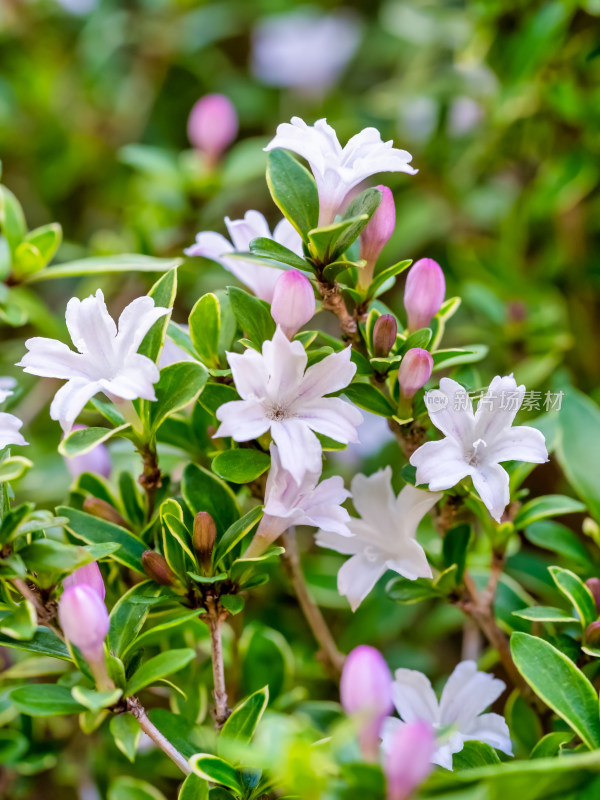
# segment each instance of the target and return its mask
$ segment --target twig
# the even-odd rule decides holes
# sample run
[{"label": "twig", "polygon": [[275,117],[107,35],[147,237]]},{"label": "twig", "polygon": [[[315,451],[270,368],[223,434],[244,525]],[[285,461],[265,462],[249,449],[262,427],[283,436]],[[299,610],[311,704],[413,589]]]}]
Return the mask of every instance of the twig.
[{"label": "twig", "polygon": [[147,520],[150,521],[154,512],[156,491],[161,487],[162,483],[161,476],[156,449],[147,444],[138,449],[143,461],[143,473],[139,476],[138,481],[145,491],[147,499]]},{"label": "twig", "polygon": [[331,284],[318,280],[317,285],[322,298],[322,305],[324,310],[329,310],[338,317],[344,338],[356,343],[360,341],[357,322],[355,317],[348,311],[340,289],[337,283]]},{"label": "twig", "polygon": [[137,720],[141,728],[155,743],[182,771],[185,775],[189,775],[192,771],[188,761],[163,735],[149,719],[144,708],[137,698],[132,696],[127,699],[127,710],[132,713]]},{"label": "twig", "polygon": [[213,598],[207,598],[207,613],[204,619],[209,627],[210,633],[214,689],[213,693],[215,701],[215,721],[218,728],[222,727],[230,714],[225,680],[221,630],[222,616],[218,608],[218,602]]},{"label": "twig", "polygon": [[322,657],[326,662],[335,678],[339,678],[346,657],[338,650],[337,645],[319,608],[310,597],[302,571],[294,534],[291,530],[284,533],[282,537],[286,552],[281,556],[284,566],[294,588],[299,603],[305,618],[314,636],[321,648]]},{"label": "twig", "polygon": [[11,582],[24,598],[30,602],[34,607],[39,623],[48,628],[64,642],[64,637],[61,630],[53,621],[55,614],[49,609],[48,609],[39,596],[25,581],[19,578],[14,578]]}]

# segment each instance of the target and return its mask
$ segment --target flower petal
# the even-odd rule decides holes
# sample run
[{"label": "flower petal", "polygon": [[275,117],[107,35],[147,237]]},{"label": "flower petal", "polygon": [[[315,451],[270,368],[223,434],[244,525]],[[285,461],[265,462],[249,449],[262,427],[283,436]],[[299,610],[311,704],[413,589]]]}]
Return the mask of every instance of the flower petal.
[{"label": "flower petal", "polygon": [[222,423],[214,435],[215,438],[222,437],[230,437],[237,441],[248,441],[264,434],[270,428],[270,421],[265,417],[264,410],[261,404],[250,400],[241,400],[239,401],[231,401],[220,406],[216,413],[217,419]]},{"label": "flower petal", "polygon": [[356,407],[340,398],[321,398],[321,399],[302,404],[298,409],[296,415],[298,419],[304,421],[310,428],[316,432],[329,437],[339,442],[346,443],[358,442],[357,428],[361,423],[363,419],[362,415]]},{"label": "flower petal", "polygon": [[273,240],[286,247],[293,252],[301,256],[303,255],[302,244],[302,240],[299,234],[289,221],[284,217],[275,227],[273,231]]},{"label": "flower petal", "polygon": [[340,390],[349,385],[356,372],[356,366],[351,360],[351,348],[346,348],[341,351],[327,356],[317,363],[308,368],[302,381],[298,397],[303,401],[311,401]]},{"label": "flower petal", "polygon": [[370,559],[361,553],[352,557],[342,565],[338,573],[337,584],[340,595],[347,597],[352,611],[356,610],[386,571],[386,565],[379,559]]},{"label": "flower petal", "polygon": [[106,374],[111,374],[114,367],[117,329],[114,321],[108,312],[102,291],[98,290],[95,295],[90,296],[81,301],[74,297],[67,303],[66,316],[67,325],[75,347],[83,354],[90,357],[95,375]]},{"label": "flower petal", "polygon": [[495,440],[486,452],[486,459],[496,462],[501,462],[511,460],[516,460],[533,463],[544,463],[549,459],[544,436],[538,429],[527,426],[516,426],[502,432],[502,436]]},{"label": "flower petal", "polygon": [[306,472],[320,473],[322,469],[322,450],[320,442],[310,428],[300,420],[291,418],[280,421],[271,421],[271,434],[279,450],[282,465],[293,477],[297,483],[301,483]]},{"label": "flower petal", "polygon": [[488,713],[477,716],[471,725],[460,729],[465,739],[482,741],[493,747],[498,749],[509,755],[513,755],[509,729],[504,718],[500,715],[495,713]]},{"label": "flower petal", "polygon": [[0,449],[10,445],[17,445],[22,446],[28,444],[23,436],[19,431],[23,424],[21,420],[12,414],[4,412],[0,412]]},{"label": "flower petal", "polygon": [[29,338],[24,344],[29,350],[16,365],[22,367],[24,372],[42,377],[48,377],[68,380],[74,378],[90,379],[86,358],[82,354],[73,352],[67,345],[59,341],[43,337]]},{"label": "flower petal", "polygon": [[442,497],[442,493],[420,490],[410,485],[405,485],[395,501],[395,512],[398,519],[402,521],[402,526],[405,536],[413,538],[415,537],[418,525],[425,515]]},{"label": "flower petal", "polygon": [[104,391],[121,398],[131,400],[139,398],[151,400],[156,400],[154,385],[159,379],[160,375],[159,370],[155,363],[149,358],[140,354],[135,353],[130,355],[122,369],[111,379],[102,379],[101,383]]},{"label": "flower petal", "polygon": [[504,377],[497,376],[492,380],[486,393],[479,401],[475,416],[475,438],[481,438],[490,446],[499,437],[503,437],[507,429],[511,426],[518,411],[521,406],[525,392],[525,385],[518,385],[512,374]]},{"label": "flower petal", "polygon": [[427,392],[425,396],[425,403],[432,423],[447,436],[454,438],[458,442],[470,446],[476,437],[474,435],[474,417],[472,409],[472,402],[465,389],[454,380],[447,378],[442,378],[440,382],[440,389]]},{"label": "flower petal", "polygon": [[206,231],[197,234],[195,243],[184,250],[185,254],[189,256],[201,256],[221,263],[224,255],[233,251],[234,249],[232,245],[223,235],[216,232]]},{"label": "flower petal", "polygon": [[506,507],[510,501],[509,480],[508,473],[500,465],[493,463],[486,463],[473,470],[472,475],[473,485],[493,518],[499,523]]},{"label": "flower petal", "polygon": [[384,510],[393,509],[396,499],[391,484],[392,471],[390,465],[367,477],[359,473],[352,479],[351,488],[353,503],[362,520],[377,528],[381,520],[381,515]]},{"label": "flower petal", "polygon": [[442,725],[458,724],[459,729],[462,734],[474,723],[476,717],[480,714],[500,696],[506,687],[505,683],[492,675],[478,670],[475,661],[467,660],[458,664],[448,679],[441,696],[440,703],[440,721]]},{"label": "flower petal", "polygon": [[145,335],[157,320],[170,313],[171,309],[156,306],[152,297],[144,296],[135,299],[123,309],[118,321],[118,333],[116,339],[117,350],[120,358],[125,359],[128,354],[137,352]]},{"label": "flower petal", "polygon": [[402,668],[395,671],[392,692],[394,704],[401,718],[406,722],[412,722],[418,720],[424,720],[434,724],[439,722],[439,712],[438,701],[428,678],[420,671]]},{"label": "flower petal", "polygon": [[418,578],[432,578],[433,574],[425,553],[420,544],[413,539],[397,539],[394,543],[394,550],[396,554],[393,558],[389,558],[386,562],[387,568],[396,572],[409,580],[414,580]]},{"label": "flower petal", "polygon": [[364,551],[364,544],[354,536],[341,535],[340,533],[325,529],[320,529],[315,536],[315,543],[320,546],[337,552],[344,555],[355,555]]},{"label": "flower petal", "polygon": [[268,374],[265,360],[262,355],[249,347],[243,354],[227,353],[227,360],[232,370],[232,374],[236,389],[241,397],[246,400],[264,398],[267,392]]},{"label": "flower petal", "polygon": [[417,468],[416,479],[417,484],[428,484],[431,492],[450,488],[472,472],[473,468],[466,462],[461,447],[453,438],[448,438],[438,441],[427,442],[415,451],[410,458],[410,464]]},{"label": "flower petal", "polygon": [[228,216],[224,219],[235,250],[239,252],[247,252],[251,241],[256,238],[272,238],[268,224],[263,214],[255,210],[248,210],[243,219],[231,220]]},{"label": "flower petal", "polygon": [[58,420],[65,434],[69,432],[75,420],[88,401],[97,393],[102,390],[99,382],[78,378],[74,378],[62,386],[55,395],[50,408],[50,415],[53,420]]},{"label": "flower petal", "polygon": [[268,375],[267,393],[270,399],[278,404],[285,405],[295,399],[306,368],[307,356],[303,346],[299,341],[290,342],[281,329],[278,326],[272,340],[264,341],[262,351]]}]

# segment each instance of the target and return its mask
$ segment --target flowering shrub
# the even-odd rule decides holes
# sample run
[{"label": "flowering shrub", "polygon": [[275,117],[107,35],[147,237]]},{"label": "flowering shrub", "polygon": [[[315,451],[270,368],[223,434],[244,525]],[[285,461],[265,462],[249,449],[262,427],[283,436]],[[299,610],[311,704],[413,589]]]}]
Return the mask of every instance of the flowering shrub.
[{"label": "flowering shrub", "polygon": [[[283,218],[273,230],[256,210],[227,223],[232,242],[215,232],[201,232],[185,253],[215,259],[247,288],[232,286],[196,297],[186,324],[172,320],[180,262],[133,256],[85,259],[49,267],[61,241],[57,225],[28,231],[20,204],[4,186],[0,211],[4,265],[4,315],[15,327],[27,323],[44,334],[25,340],[17,367],[41,379],[35,390],[54,394],[49,415],[63,428],[59,448],[74,479],[65,503],[52,512],[20,498],[20,481],[37,467],[27,457],[28,424],[21,424],[18,386],[6,385],[0,419],[2,518],[0,529],[0,642],[6,649],[0,756],[8,765],[33,764],[46,753],[42,718],[47,718],[53,750],[65,744],[64,716],[105,747],[102,757],[114,761],[111,799],[157,797],[161,793],[126,771],[151,746],[181,798],[325,798],[496,797],[516,786],[524,798],[567,796],[596,787],[600,733],[597,690],[598,627],[597,526],[588,520],[589,547],[555,518],[598,507],[598,490],[570,460],[564,438],[585,436],[584,413],[598,426],[598,413],[575,393],[546,414],[515,425],[527,390],[510,374],[482,386],[473,365],[487,358],[482,344],[446,347],[443,339],[461,298],[447,298],[443,267],[429,258],[390,265],[382,255],[397,223],[393,195],[387,186],[363,187],[376,174],[399,171],[419,180],[410,155],[367,127],[342,147],[331,125],[292,118],[266,146],[268,189]],[[420,603],[431,618],[449,615],[463,636],[462,650],[438,700],[427,674],[391,659],[389,665],[367,637],[348,655],[316,601],[318,584],[307,587],[296,528],[312,528],[316,547],[343,555],[321,561],[335,577],[344,628],[375,591],[378,617]],[[131,300],[116,318],[100,291],[66,303],[66,333],[22,311],[44,301],[36,286],[83,274],[94,285],[105,272],[158,272],[148,295]],[[276,583],[281,609],[294,603],[314,639],[303,654],[307,678],[340,684],[340,704],[310,698],[289,677],[294,655],[274,620],[260,620],[268,584]],[[368,423],[376,417],[387,426],[402,456],[392,464],[344,482],[341,453],[369,445]],[[216,143],[210,136],[214,97],[194,109],[189,128],[214,164],[235,133],[229,106],[223,105],[230,127]],[[530,492],[528,477],[547,458],[556,449],[569,495]],[[404,310],[386,305],[387,295],[405,270]],[[552,553],[551,558],[517,558],[523,540]],[[122,469],[111,459],[126,454]]]}]

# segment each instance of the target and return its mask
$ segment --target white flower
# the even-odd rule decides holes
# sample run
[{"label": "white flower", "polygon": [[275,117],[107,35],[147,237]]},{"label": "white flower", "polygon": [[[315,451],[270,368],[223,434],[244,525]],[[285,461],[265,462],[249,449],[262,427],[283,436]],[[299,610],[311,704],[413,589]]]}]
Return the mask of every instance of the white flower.
[{"label": "white flower", "polygon": [[348,598],[351,607],[354,612],[387,570],[392,570],[410,580],[433,576],[423,549],[416,540],[416,533],[419,522],[441,497],[441,493],[433,493],[416,489],[409,485],[405,486],[396,498],[391,485],[392,468],[388,467],[368,477],[359,474],[354,477],[351,488],[354,506],[362,518],[351,518],[348,524],[352,537],[347,538],[326,530],[319,530],[316,539],[317,544],[352,556],[341,568],[338,574],[338,592]]},{"label": "white flower", "polygon": [[251,210],[246,212],[244,219],[232,220],[227,217],[225,221],[232,243],[221,234],[210,231],[197,233],[195,244],[184,250],[187,256],[201,256],[217,261],[260,298],[271,303],[276,282],[281,274],[281,269],[262,265],[249,259],[227,258],[228,254],[236,252],[248,252],[250,243],[253,239],[261,237],[271,239],[291,250],[302,257],[302,245],[300,236],[285,217],[279,222],[271,233],[265,218],[259,211]]},{"label": "white flower", "polygon": [[11,377],[0,377],[0,403],[3,403],[6,399],[14,394],[14,389],[16,384],[16,380]]},{"label": "white flower", "polygon": [[300,9],[293,12],[267,18],[261,21],[252,36],[252,69],[255,75],[266,84],[278,86],[296,87],[312,93],[323,91],[333,85],[356,51],[360,40],[360,25],[355,17],[345,11],[323,14],[310,9]]},{"label": "white flower", "polygon": [[322,448],[315,432],[344,443],[357,441],[356,427],[362,422],[362,416],[356,407],[337,397],[330,398],[323,396],[342,389],[349,384],[357,368],[351,361],[349,348],[329,355],[306,370],[307,355],[300,341],[289,341],[279,326],[273,338],[263,343],[262,354],[250,348],[244,354],[226,353],[237,391],[243,399],[226,403],[217,410],[217,417],[222,423],[215,436],[228,436],[237,441],[247,441],[260,436],[270,429],[272,437],[278,447],[282,466],[291,473],[296,483],[301,483],[306,472],[320,473]]},{"label": "white flower", "polygon": [[494,519],[499,521],[510,499],[508,474],[498,463],[513,460],[544,464],[549,459],[543,434],[534,428],[526,426],[511,427],[516,414],[522,403],[525,390],[525,385],[517,386],[514,376],[504,377],[496,376],[492,381],[486,394],[479,401],[476,413],[473,413],[472,402],[464,388],[450,378],[441,378],[440,389],[427,392],[425,400],[432,422],[447,437],[439,441],[428,442],[417,449],[410,459],[410,463],[417,468],[417,484],[429,484],[430,490],[436,491],[450,488],[466,477],[471,476],[475,488]]},{"label": "white flower", "polygon": [[414,174],[418,171],[410,166],[411,154],[406,151],[393,148],[392,141],[383,142],[379,131],[372,127],[366,128],[350,139],[343,149],[335,131],[324,119],[318,120],[314,126],[309,126],[301,118],[293,117],[290,123],[283,123],[278,126],[276,135],[264,150],[284,148],[295,152],[307,160],[310,166],[316,181],[319,197],[319,225],[323,226],[332,222],[350,191],[368,177],[381,172],[403,172]]},{"label": "white flower", "polygon": [[170,311],[165,308],[155,307],[153,299],[147,296],[136,299],[123,310],[116,325],[107,310],[102,291],[83,300],[72,298],[66,307],[66,322],[72,341],[79,352],[75,352],[62,342],[38,336],[25,342],[28,351],[18,365],[23,367],[25,372],[39,376],[68,380],[55,395],[50,411],[52,419],[58,420],[66,433],[70,430],[77,416],[91,398],[100,391],[110,396],[130,400],[140,398],[156,400],[153,385],[159,378],[159,369],[151,359],[137,352],[146,333],[158,319]]},{"label": "white flower", "polygon": [[391,695],[401,720],[390,716],[384,723],[382,734],[382,746],[384,751],[389,750],[395,732],[404,725],[420,720],[428,722],[440,734],[432,762],[448,769],[452,770],[452,755],[462,750],[467,740],[479,740],[512,756],[512,747],[508,727],[503,717],[495,713],[483,713],[506,689],[504,682],[487,673],[478,671],[475,661],[463,661],[457,665],[444,687],[439,703],[430,682],[426,676],[418,671],[407,669],[397,669]]},{"label": "white flower", "polygon": [[[21,433],[19,431],[23,424],[21,420],[12,414],[4,412],[0,412],[0,450],[9,445],[24,445],[28,444]],[[0,377],[0,403],[2,403],[9,397],[13,395],[16,382],[14,378],[10,377]]]},{"label": "white flower", "polygon": [[350,518],[347,510],[341,505],[351,494],[344,486],[343,479],[339,476],[328,478],[319,483],[320,471],[316,473],[307,471],[298,485],[289,472],[283,468],[277,446],[271,442],[271,466],[266,484],[264,513],[255,536],[244,556],[251,557],[258,555],[281,534],[292,526],[299,525],[312,526],[335,532],[341,536],[351,536],[348,526]]}]

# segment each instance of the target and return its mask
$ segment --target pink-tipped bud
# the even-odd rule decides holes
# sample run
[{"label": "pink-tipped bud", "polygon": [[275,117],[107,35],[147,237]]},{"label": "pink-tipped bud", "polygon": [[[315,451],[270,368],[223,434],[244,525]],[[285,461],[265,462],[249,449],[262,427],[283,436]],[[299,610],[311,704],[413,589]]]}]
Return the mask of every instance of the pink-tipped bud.
[{"label": "pink-tipped bud", "polygon": [[396,221],[396,214],[394,200],[391,190],[387,186],[379,185],[376,187],[382,194],[381,202],[362,232],[360,238],[360,258],[368,261],[365,268],[368,272],[370,267],[374,266],[383,248],[394,232]]},{"label": "pink-tipped bud", "polygon": [[274,320],[281,328],[287,337],[291,339],[301,327],[311,320],[315,313],[316,307],[314,292],[310,281],[300,272],[296,270],[285,270],[276,281],[271,308],[271,313]]},{"label": "pink-tipped bud", "polygon": [[411,399],[416,393],[420,389],[425,385],[430,378],[433,370],[433,359],[431,355],[427,350],[420,348],[412,348],[407,351],[403,357],[399,367],[398,378],[401,396],[407,399]]},{"label": "pink-tipped bud", "polygon": [[[67,468],[72,478],[76,478],[85,472],[98,474],[106,478],[110,477],[112,466],[108,450],[105,445],[99,444],[90,451],[82,455],[64,459]],[[74,425],[72,430],[83,429],[87,427],[83,425]]]},{"label": "pink-tipped bud", "polygon": [[392,675],[381,653],[373,647],[362,645],[353,650],[347,657],[343,668],[340,685],[340,696],[342,705],[347,714],[357,715],[360,724],[359,735],[359,744],[364,757],[370,760],[376,760],[378,756],[381,727],[386,716],[390,714],[393,708],[392,697]]},{"label": "pink-tipped bud", "polygon": [[598,613],[600,613],[600,579],[596,577],[593,577],[585,581],[585,582],[592,595],[593,595]]},{"label": "pink-tipped bud", "polygon": [[408,327],[410,331],[415,331],[428,326],[433,316],[439,311],[445,296],[445,280],[443,272],[439,264],[430,258],[422,258],[409,269],[404,296],[404,303],[408,317]]},{"label": "pink-tipped bud", "polygon": [[430,773],[433,767],[431,760],[435,751],[435,736],[432,726],[424,721],[419,720],[401,725],[393,736],[384,761],[384,772],[386,777],[387,793],[387,800],[408,800]]},{"label": "pink-tipped bud", "polygon": [[101,662],[104,658],[103,643],[109,629],[109,616],[103,601],[94,589],[87,585],[76,585],[66,589],[60,599],[58,609],[58,616],[61,627],[67,639],[80,650],[83,656],[90,662]]},{"label": "pink-tipped bud", "polygon": [[105,587],[101,573],[97,562],[92,562],[79,568],[73,573],[65,578],[62,583],[65,590],[74,586],[87,586],[96,592],[102,601],[104,601],[105,595]]},{"label": "pink-tipped bud", "polygon": [[188,137],[193,146],[206,154],[209,162],[214,163],[228,146],[236,137],[238,130],[238,119],[236,111],[232,103],[226,96],[219,94],[208,94],[196,102],[189,115],[187,127]]}]

